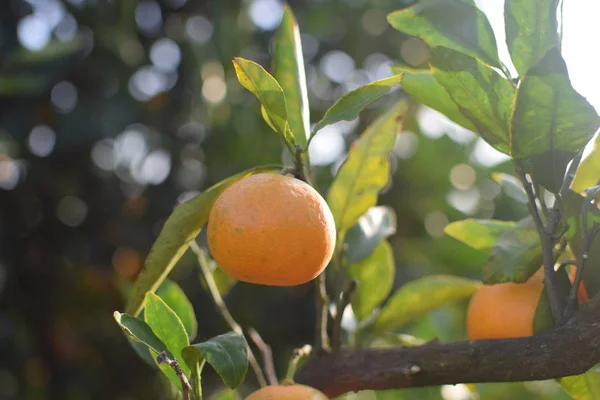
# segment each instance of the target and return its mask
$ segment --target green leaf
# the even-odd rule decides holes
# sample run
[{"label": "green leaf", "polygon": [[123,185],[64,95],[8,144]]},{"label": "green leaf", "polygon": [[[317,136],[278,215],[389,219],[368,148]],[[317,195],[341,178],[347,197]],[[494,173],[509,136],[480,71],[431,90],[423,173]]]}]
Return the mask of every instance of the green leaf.
[{"label": "green leaf", "polygon": [[215,337],[201,343],[197,343],[187,347],[183,351],[183,356],[186,363],[191,368],[197,365],[202,369],[204,362],[208,362],[219,375],[227,387],[231,389],[235,389],[244,381],[248,367],[248,360],[247,343],[243,335],[238,334],[234,332],[230,332]]},{"label": "green leaf", "polygon": [[349,264],[357,262],[366,258],[372,253],[382,240],[396,233],[396,215],[392,207],[384,206],[376,206],[370,208],[365,215],[361,216],[356,224],[347,232],[346,239],[347,248],[346,257]]},{"label": "green leaf", "polygon": [[398,289],[383,308],[375,323],[375,330],[379,332],[396,330],[420,316],[441,306],[455,302],[471,296],[481,285],[479,281],[448,275],[429,275],[407,283]]},{"label": "green leaf", "polygon": [[496,182],[501,185],[506,195],[521,203],[527,203],[528,201],[527,195],[519,179],[511,175],[504,173],[492,173],[491,178]]},{"label": "green leaf", "polygon": [[218,183],[194,198],[176,207],[165,223],[157,239],[151,248],[144,267],[132,287],[125,312],[132,315],[137,316],[144,307],[144,298],[147,292],[155,292],[188,248],[192,240],[196,237],[207,222],[212,206],[222,192],[232,184],[252,174],[278,171],[281,166],[263,166],[244,171],[232,176]]},{"label": "green leaf", "polygon": [[184,326],[190,340],[194,339],[197,333],[197,329],[198,325],[193,307],[182,289],[174,282],[168,279],[166,279],[158,289],[156,293],[177,315]]},{"label": "green leaf", "polygon": [[456,0],[422,0],[407,8],[390,13],[387,17],[388,21],[395,29],[408,35],[415,36],[421,39],[431,47],[446,47],[480,60],[485,63],[493,66],[500,67],[497,45],[493,30],[485,14],[471,2]]},{"label": "green leaf", "polygon": [[276,128],[276,132],[280,134],[290,144],[295,145],[295,138],[289,127],[287,120],[288,116],[287,113],[286,98],[283,90],[275,78],[271,75],[261,66],[255,62],[238,57],[234,57],[233,63],[238,80],[245,88],[255,95],[264,108],[264,112],[268,117],[268,124]]},{"label": "green leaf", "polygon": [[283,90],[285,97],[287,109],[287,119],[290,128],[299,145],[305,148],[310,131],[310,114],[302,48],[299,29],[294,15],[289,5],[285,5],[281,24],[275,37],[273,59],[274,63],[273,74]]},{"label": "green leaf", "polygon": [[444,230],[446,234],[462,242],[479,251],[487,253],[493,249],[497,242],[507,230],[514,226],[514,222],[510,221],[489,220],[475,219],[470,218],[451,223],[446,226]]},{"label": "green leaf", "polygon": [[121,313],[116,310],[113,314],[114,318],[125,334],[126,334],[134,341],[143,344],[157,353],[168,350],[167,348],[160,338],[158,338],[152,330],[151,327],[142,320],[131,316],[125,313]]},{"label": "green leaf", "polygon": [[575,400],[596,400],[600,398],[600,365],[596,365],[584,374],[560,378],[558,381],[565,391]]},{"label": "green leaf", "polygon": [[394,76],[369,83],[358,88],[348,93],[341,98],[332,106],[327,110],[323,118],[315,126],[313,132],[317,132],[321,129],[326,126],[343,120],[348,121],[355,119],[364,108],[377,99],[388,92],[389,90],[400,82],[401,75],[394,75]]},{"label": "green leaf", "polygon": [[559,44],[557,17],[558,0],[510,0],[505,2],[504,10],[506,41],[512,61],[519,75],[523,75],[544,56],[551,49]]},{"label": "green leaf", "polygon": [[567,164],[586,144],[600,125],[600,118],[593,107],[571,86],[566,65],[557,47],[551,51],[537,64],[524,75],[517,91],[511,126],[511,150],[513,158],[526,172],[530,173],[535,181],[553,193],[557,193],[562,184]]},{"label": "green leaf", "polygon": [[518,222],[503,233],[493,248],[487,261],[483,269],[483,282],[487,284],[492,284],[508,282],[513,282],[522,283],[528,280],[539,268],[542,262],[541,248],[539,236],[534,222],[531,217],[526,217]]},{"label": "green leaf", "polygon": [[370,316],[373,310],[385,300],[391,291],[393,286],[395,273],[395,267],[393,251],[391,245],[384,239],[369,257],[351,265],[349,271],[351,278],[357,280],[357,288],[351,299],[352,307],[354,313],[358,320],[362,320]]},{"label": "green leaf", "polygon": [[[145,321],[155,334],[165,345],[170,354],[181,361],[182,358],[182,350],[189,345],[189,339],[182,323],[177,315],[160,297],[153,293],[148,293],[145,298],[145,306],[144,315]],[[165,374],[177,387],[181,389],[181,383],[170,365],[156,363]],[[188,377],[191,371],[185,364],[180,363],[181,368]],[[151,349],[151,353],[156,360],[158,353]]]},{"label": "green leaf", "polygon": [[409,70],[404,66],[395,65],[391,67],[392,71],[397,74],[402,74],[400,83],[403,91],[407,93],[416,101],[428,107],[441,113],[455,123],[471,131],[476,132],[477,128],[470,120],[463,115],[448,93],[435,79],[430,70]]},{"label": "green leaf", "polygon": [[511,83],[502,77],[495,71],[481,62],[467,55],[442,47],[432,49],[430,64],[433,75],[437,81],[449,94],[463,115],[469,119],[476,128],[474,132],[478,134],[492,146],[503,153],[509,154],[509,126],[515,89]]},{"label": "green leaf", "polygon": [[577,169],[573,180],[570,187],[572,190],[585,196],[585,189],[595,186],[600,183],[600,131],[597,131],[589,152],[586,151],[582,160]]},{"label": "green leaf", "polygon": [[389,180],[390,168],[389,155],[392,150],[404,116],[407,110],[406,102],[400,101],[385,113],[376,119],[355,142],[350,150],[348,157],[339,169],[327,195],[327,202],[333,214],[337,229],[339,242],[343,242],[346,231],[356,223],[360,217],[376,204],[379,191],[383,189]]}]

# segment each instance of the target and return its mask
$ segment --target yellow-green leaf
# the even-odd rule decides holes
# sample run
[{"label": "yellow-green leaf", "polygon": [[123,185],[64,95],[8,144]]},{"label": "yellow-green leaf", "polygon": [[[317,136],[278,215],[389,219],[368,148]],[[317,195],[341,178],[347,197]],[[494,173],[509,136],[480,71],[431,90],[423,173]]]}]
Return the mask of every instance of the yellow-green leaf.
[{"label": "yellow-green leaf", "polygon": [[300,34],[297,22],[290,6],[285,5],[281,24],[275,37],[273,59],[274,64],[273,75],[280,85],[285,95],[287,110],[287,118],[289,126],[298,144],[303,147],[306,145],[309,134],[310,118],[309,109],[308,94]]},{"label": "yellow-green leaf", "polygon": [[[145,310],[144,315],[145,321],[155,334],[165,345],[168,351],[177,359],[182,360],[182,352],[185,347],[189,346],[189,339],[186,331],[181,321],[177,315],[160,297],[153,293],[148,293],[145,298]],[[181,383],[170,366],[165,364],[157,364],[158,366],[177,387],[181,388]],[[180,363],[180,365],[186,375],[189,376],[191,371],[185,363]],[[157,354],[154,350],[150,349],[151,353],[156,360]]]},{"label": "yellow-green leaf", "polygon": [[357,287],[351,301],[353,311],[358,320],[362,320],[370,316],[373,310],[383,302],[387,297],[392,289],[395,273],[395,266],[393,252],[391,245],[386,240],[382,240],[374,251],[366,258],[358,262],[351,265],[349,271],[350,276],[357,282]]},{"label": "yellow-green leaf", "polygon": [[286,98],[283,90],[276,79],[261,66],[255,62],[238,57],[233,59],[233,63],[238,80],[245,88],[255,95],[264,108],[264,111],[268,117],[267,123],[276,128],[276,132],[280,134],[290,144],[295,144],[295,140],[287,121],[288,117],[287,113]]},{"label": "yellow-green leaf", "polygon": [[486,16],[472,1],[454,0],[420,0],[411,6],[388,14],[387,18],[392,27],[405,34],[418,37],[433,48],[439,46],[454,50],[478,59],[487,64],[499,67],[500,63],[498,55],[496,39],[492,28]]},{"label": "yellow-green leaf", "polygon": [[454,50],[438,47],[431,50],[431,59],[430,64],[433,75],[436,80],[449,94],[452,99],[457,105],[462,114],[470,120],[476,128],[475,132],[496,149],[506,154],[510,154],[509,141],[509,129],[512,109],[515,93],[515,88],[494,70],[478,60]]},{"label": "yellow-green leaf", "polygon": [[469,297],[481,286],[481,282],[456,276],[446,275],[430,275],[407,283],[398,289],[383,308],[375,323],[375,330],[379,332],[396,330],[420,316],[441,306]]},{"label": "yellow-green leaf", "polygon": [[333,214],[337,229],[339,242],[343,243],[345,234],[358,220],[365,213],[372,207],[376,205],[379,191],[383,189],[389,180],[389,155],[394,145],[397,135],[401,129],[403,118],[407,109],[407,102],[401,101],[375,120],[352,146],[347,158],[338,171],[327,195],[327,202]]},{"label": "yellow-green leaf", "polygon": [[259,173],[279,171],[280,166],[263,166],[241,172],[218,183],[196,197],[176,207],[166,222],[152,247],[146,260],[145,265],[132,287],[126,308],[126,313],[136,316],[141,312],[144,306],[144,298],[147,292],[155,292],[188,248],[192,240],[196,237],[207,222],[212,206],[222,192],[233,183],[250,175]]},{"label": "yellow-green leaf", "polygon": [[504,11],[506,38],[507,46],[513,63],[518,73],[522,76],[546,54],[548,50],[558,45],[559,42],[557,12],[558,0],[507,0],[505,4]]},{"label": "yellow-green leaf", "polygon": [[578,167],[570,187],[574,191],[583,195],[585,195],[585,189],[595,186],[600,183],[600,131],[597,131],[591,145],[590,151],[586,151],[582,160]]},{"label": "yellow-green leaf", "polygon": [[172,280],[166,279],[157,290],[156,294],[176,313],[184,326],[190,340],[194,339],[197,333],[198,326],[193,306],[180,286]]},{"label": "yellow-green leaf", "polygon": [[553,193],[557,193],[561,188],[568,163],[590,140],[600,125],[600,117],[592,105],[572,87],[569,77],[568,69],[558,47],[549,52],[533,67],[523,77],[516,94],[510,132],[511,155],[520,166],[533,177],[534,181]]},{"label": "yellow-green leaf", "polygon": [[397,74],[403,74],[400,83],[403,91],[407,93],[416,101],[430,108],[439,112],[457,124],[473,132],[477,132],[476,126],[467,118],[462,114],[459,108],[447,92],[434,78],[432,72],[428,69],[416,69],[408,68],[403,65],[396,65],[391,67],[392,71]]},{"label": "yellow-green leaf", "polygon": [[515,222],[509,221],[487,220],[474,219],[470,218],[450,223],[446,226],[444,230],[446,234],[464,243],[477,250],[487,253],[491,251],[496,243],[501,237],[503,233],[513,226]]},{"label": "yellow-green leaf", "polygon": [[342,97],[332,106],[327,110],[323,118],[318,122],[314,128],[315,133],[326,126],[343,120],[348,121],[355,119],[364,108],[377,99],[388,92],[394,86],[400,82],[401,75],[394,75],[394,76],[369,83],[358,88],[348,93]]},{"label": "yellow-green leaf", "polygon": [[558,380],[561,385],[574,400],[595,400],[600,399],[600,364],[583,374],[565,377]]}]

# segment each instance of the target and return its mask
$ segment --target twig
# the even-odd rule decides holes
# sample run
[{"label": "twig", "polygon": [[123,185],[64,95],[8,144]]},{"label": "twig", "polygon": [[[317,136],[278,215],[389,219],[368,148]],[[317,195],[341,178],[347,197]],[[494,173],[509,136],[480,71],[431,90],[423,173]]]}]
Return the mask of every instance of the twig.
[{"label": "twig", "polygon": [[346,289],[342,291],[337,307],[336,316],[333,327],[332,332],[332,351],[339,351],[341,347],[341,327],[343,315],[346,308],[350,303],[351,298],[354,293],[356,289],[357,284],[355,280],[351,280],[348,285]]},{"label": "twig", "polygon": [[[221,314],[232,330],[240,335],[244,335],[241,327],[235,320],[229,311],[217,287],[211,272],[206,264],[205,255],[204,251],[200,248],[196,242],[192,240],[190,248],[197,256],[202,273],[205,279],[211,295],[215,303]],[[263,387],[267,386],[267,383],[264,374],[259,365],[256,358],[251,349],[248,345],[248,353],[249,363],[255,374],[258,382]]]},{"label": "twig", "polygon": [[554,207],[548,211],[547,222],[545,227],[542,221],[536,203],[536,199],[531,182],[527,178],[525,172],[519,167],[515,165],[515,169],[522,183],[528,198],[528,207],[537,229],[541,244],[546,286],[551,309],[555,320],[562,322],[563,315],[562,308],[562,300],[559,293],[557,280],[554,268],[555,263],[554,258],[553,249],[555,242],[555,232],[561,218],[559,207]]},{"label": "twig", "polygon": [[274,365],[273,356],[271,348],[268,344],[264,342],[262,338],[257,331],[253,328],[249,328],[248,333],[250,337],[256,345],[262,354],[264,366],[265,373],[267,378],[270,385],[276,385],[278,382]]},{"label": "twig", "polygon": [[326,290],[326,284],[325,271],[323,271],[315,281],[316,305],[316,321],[315,346],[318,354],[328,352],[331,350],[327,331],[328,316],[329,312],[328,310],[329,300]]},{"label": "twig", "polygon": [[188,379],[181,367],[179,365],[177,359],[170,359],[167,354],[164,350],[163,352],[159,353],[156,359],[159,364],[164,363],[170,366],[174,370],[180,381],[182,386],[182,392],[184,400],[190,400],[191,389],[192,389]]},{"label": "twig", "polygon": [[288,369],[287,369],[285,377],[282,383],[287,384],[294,384],[294,377],[299,364],[302,359],[307,357],[311,354],[312,349],[310,345],[306,345],[302,347],[295,349],[288,365]]},{"label": "twig", "polygon": [[600,297],[581,306],[576,316],[557,328],[532,336],[520,338],[446,342],[434,341],[418,346],[379,349],[367,348],[351,351],[341,351],[310,359],[295,374],[295,383],[312,386],[332,398],[344,393],[366,390],[381,390],[463,383],[506,382],[516,382],[552,379],[568,376],[582,374],[600,362],[600,324],[597,319],[600,314]]}]

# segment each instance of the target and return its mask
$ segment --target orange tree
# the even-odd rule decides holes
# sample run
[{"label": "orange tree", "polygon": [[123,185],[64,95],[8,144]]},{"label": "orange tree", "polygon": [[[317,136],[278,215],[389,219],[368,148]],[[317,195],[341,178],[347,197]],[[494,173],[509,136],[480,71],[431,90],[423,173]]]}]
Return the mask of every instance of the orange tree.
[{"label": "orange tree", "polygon": [[[496,38],[484,14],[468,0],[426,0],[388,15],[388,22],[399,32],[422,39],[430,48],[431,57],[425,66],[394,65],[391,77],[372,82],[343,95],[319,120],[311,125],[299,31],[292,10],[287,7],[274,41],[272,67],[268,70],[249,59],[232,59],[239,82],[258,99],[263,117],[289,153],[292,165],[261,165],[225,179],[194,198],[175,207],[146,259],[145,265],[130,291],[125,311],[113,313],[138,355],[161,369],[186,399],[202,397],[201,375],[206,362],[212,366],[229,389],[228,397],[245,381],[249,366],[261,386],[281,384],[316,388],[330,398],[357,391],[372,391],[376,399],[383,390],[446,384],[556,379],[574,398],[589,399],[600,385],[600,375],[593,367],[600,362],[600,299],[594,286],[580,286],[598,273],[600,216],[597,200],[600,192],[600,136],[594,134],[600,125],[600,118],[591,105],[572,88],[561,52],[556,1],[506,1],[505,12],[507,44],[516,73],[512,73],[499,59]],[[410,99],[444,114],[451,121],[481,136],[489,144],[512,159],[515,175],[496,176],[498,182],[527,200],[530,215],[518,221],[467,219],[448,224],[446,234],[488,256],[479,281],[448,275],[426,275],[392,291],[395,271],[389,237],[395,231],[395,216],[388,208],[377,206],[379,195],[389,182],[390,168],[389,156],[411,104]],[[295,352],[282,382],[274,373],[267,346],[256,331],[244,331],[229,312],[219,292],[219,285],[227,284],[227,269],[239,278],[263,284],[278,284],[308,266],[294,264],[304,256],[312,262],[308,280],[316,274],[317,320],[314,342]],[[483,286],[512,284],[516,292],[497,297],[479,309],[469,324],[480,326],[504,307],[503,322],[510,330],[483,335],[496,338],[443,343],[436,340],[421,344],[401,334],[406,324],[437,307],[467,299]],[[311,188],[303,201],[292,201],[294,186],[314,185],[308,151],[311,141],[325,126],[344,120],[353,120],[373,101],[388,101],[388,110],[379,115],[356,140],[323,197]],[[166,278],[188,248],[194,252],[216,305],[232,330],[207,341],[191,343],[198,329],[192,306],[178,286]],[[209,233],[209,243],[225,267],[222,271],[194,239],[208,222],[213,231],[226,228],[225,241]],[[529,315],[523,324],[522,307],[511,304],[539,270],[544,282],[526,294]],[[278,174],[293,183],[288,194],[249,177],[259,174]],[[264,351],[262,367],[247,341],[248,336]],[[321,216],[322,227],[307,217],[316,203]]]}]

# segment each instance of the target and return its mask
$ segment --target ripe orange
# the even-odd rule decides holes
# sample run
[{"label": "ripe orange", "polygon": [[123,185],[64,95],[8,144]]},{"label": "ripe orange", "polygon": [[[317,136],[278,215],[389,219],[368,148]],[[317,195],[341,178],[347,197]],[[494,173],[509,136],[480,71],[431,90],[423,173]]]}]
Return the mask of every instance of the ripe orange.
[{"label": "ripe orange", "polygon": [[330,400],[323,393],[311,387],[297,384],[291,385],[274,385],[265,387],[258,390],[249,395],[245,400]]},{"label": "ripe orange", "polygon": [[512,338],[529,336],[533,335],[533,321],[540,296],[544,287],[543,280],[543,274],[536,273],[526,283],[506,283],[481,286],[472,296],[467,313],[467,333],[470,339]]},{"label": "ripe orange", "polygon": [[301,180],[284,175],[263,173],[250,176],[231,185],[218,198],[211,211],[208,224],[208,243],[212,256],[224,272],[241,281],[265,285],[288,286],[298,285],[314,279],[325,269],[333,254],[336,239],[335,222],[326,202],[316,190]]}]

